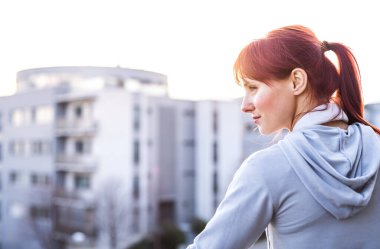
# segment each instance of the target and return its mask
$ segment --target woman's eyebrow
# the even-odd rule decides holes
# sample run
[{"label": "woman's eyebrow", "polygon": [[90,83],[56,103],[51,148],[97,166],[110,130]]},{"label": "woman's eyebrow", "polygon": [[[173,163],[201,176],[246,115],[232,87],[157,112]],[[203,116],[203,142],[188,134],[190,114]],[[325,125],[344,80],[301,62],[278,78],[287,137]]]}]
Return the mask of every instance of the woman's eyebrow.
[{"label": "woman's eyebrow", "polygon": [[254,85],[255,83],[256,82],[252,82],[251,80],[251,82],[244,79],[242,79],[243,85],[245,86]]}]

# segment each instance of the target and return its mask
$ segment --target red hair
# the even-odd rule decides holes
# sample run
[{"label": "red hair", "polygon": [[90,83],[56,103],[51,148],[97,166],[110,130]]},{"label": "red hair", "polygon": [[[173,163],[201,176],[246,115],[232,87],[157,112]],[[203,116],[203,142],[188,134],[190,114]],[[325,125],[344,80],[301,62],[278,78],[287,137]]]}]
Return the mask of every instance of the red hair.
[{"label": "red hair", "polygon": [[[281,80],[287,78],[295,68],[302,68],[307,73],[308,79],[308,86],[312,99],[321,104],[327,103],[333,101],[339,105],[347,115],[350,123],[359,122],[371,126],[376,133],[380,134],[380,129],[371,124],[364,119],[364,108],[361,85],[360,72],[356,59],[348,47],[340,43],[322,43],[310,29],[299,25],[282,27],[272,31],[264,38],[256,40],[247,45],[240,53],[234,65],[234,72],[235,78],[238,83],[245,79],[253,79],[264,82],[269,85],[272,80]],[[327,49],[333,51],[337,56],[339,63],[339,71],[324,53]]]}]

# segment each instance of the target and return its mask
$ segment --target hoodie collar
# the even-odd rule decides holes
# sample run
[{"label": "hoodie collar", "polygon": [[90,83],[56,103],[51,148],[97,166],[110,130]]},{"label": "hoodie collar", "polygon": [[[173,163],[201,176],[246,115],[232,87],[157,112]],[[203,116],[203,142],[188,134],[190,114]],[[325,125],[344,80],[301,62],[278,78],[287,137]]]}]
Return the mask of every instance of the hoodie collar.
[{"label": "hoodie collar", "polygon": [[348,122],[348,118],[346,114],[344,112],[337,104],[333,103],[326,103],[328,104],[323,104],[318,106],[300,118],[296,123],[293,129],[293,131],[295,131],[303,129],[314,125],[318,125],[326,123],[332,121],[340,120],[346,122]]},{"label": "hoodie collar", "polygon": [[379,138],[372,128],[363,124],[356,122],[348,126],[347,130],[337,129],[331,129],[331,127],[318,125],[334,120],[342,120],[347,121],[347,117],[334,103],[313,109],[318,111],[308,113],[300,119],[295,128],[296,132],[291,132],[282,140],[278,144],[296,174],[305,187],[318,203],[331,214],[338,219],[344,219],[355,215],[368,205],[376,184],[378,171],[380,163],[380,147]]}]

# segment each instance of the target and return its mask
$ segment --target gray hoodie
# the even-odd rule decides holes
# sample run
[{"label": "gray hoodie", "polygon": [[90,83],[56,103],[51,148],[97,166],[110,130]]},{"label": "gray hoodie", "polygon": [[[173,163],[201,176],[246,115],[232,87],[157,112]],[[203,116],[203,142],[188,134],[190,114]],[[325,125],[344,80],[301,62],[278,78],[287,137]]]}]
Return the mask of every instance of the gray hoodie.
[{"label": "gray hoodie", "polygon": [[332,120],[348,120],[335,104],[328,104],[317,108],[300,119],[292,132],[277,144],[256,153],[247,158],[235,175],[222,202],[202,233],[198,235],[188,249],[240,249],[247,248],[257,240],[267,226],[268,247],[276,249],[318,248],[351,249],[371,249],[380,248],[380,185],[377,174],[380,163],[380,144],[378,136],[370,127],[356,123],[349,126],[347,130],[320,125]]}]

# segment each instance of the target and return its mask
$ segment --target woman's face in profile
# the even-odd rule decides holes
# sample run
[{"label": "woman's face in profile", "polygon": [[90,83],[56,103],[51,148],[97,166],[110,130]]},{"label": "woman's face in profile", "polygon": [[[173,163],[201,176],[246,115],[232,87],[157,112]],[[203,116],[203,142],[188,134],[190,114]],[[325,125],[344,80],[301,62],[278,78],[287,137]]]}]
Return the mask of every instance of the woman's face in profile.
[{"label": "woman's face in profile", "polygon": [[258,127],[261,134],[267,135],[284,128],[290,129],[296,110],[295,100],[292,89],[293,89],[293,83],[290,79],[271,81],[269,85],[263,82],[251,79],[244,79],[244,97],[241,108],[243,112],[251,114],[253,121]]}]

